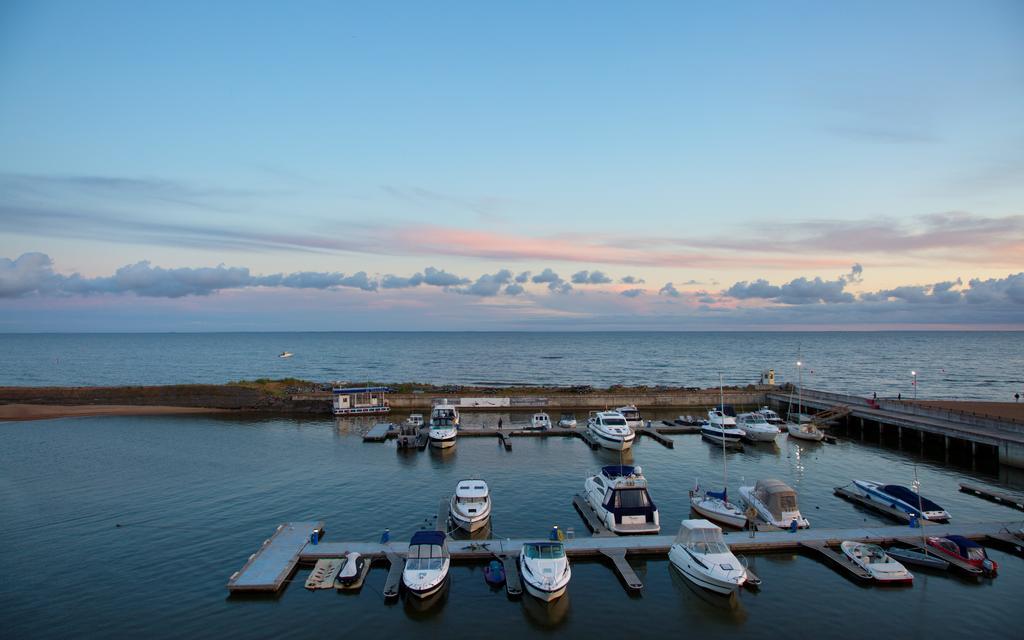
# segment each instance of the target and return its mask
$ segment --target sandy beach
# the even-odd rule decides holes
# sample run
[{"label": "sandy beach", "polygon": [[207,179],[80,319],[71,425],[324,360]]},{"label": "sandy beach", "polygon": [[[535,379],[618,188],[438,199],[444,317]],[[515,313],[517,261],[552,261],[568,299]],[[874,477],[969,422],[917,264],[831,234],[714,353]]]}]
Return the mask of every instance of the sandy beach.
[{"label": "sandy beach", "polygon": [[23,404],[5,404],[0,406],[0,421],[21,421],[51,419],[71,417],[103,416],[116,415],[124,416],[139,415],[201,414],[220,413],[228,411],[223,409],[196,407],[158,406],[106,405],[45,405]]}]

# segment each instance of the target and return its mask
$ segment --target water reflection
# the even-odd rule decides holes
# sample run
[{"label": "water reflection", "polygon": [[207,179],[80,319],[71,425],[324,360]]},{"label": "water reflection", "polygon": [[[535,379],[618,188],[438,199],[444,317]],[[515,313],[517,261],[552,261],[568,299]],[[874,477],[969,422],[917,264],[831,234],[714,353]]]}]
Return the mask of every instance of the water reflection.
[{"label": "water reflection", "polygon": [[739,595],[735,593],[728,595],[717,594],[692,583],[669,561],[666,569],[670,574],[672,584],[683,600],[700,601],[701,614],[710,616],[721,622],[727,622],[735,624],[744,624],[748,616],[743,606]]},{"label": "water reflection", "polygon": [[551,602],[545,602],[525,592],[522,597],[522,610],[524,619],[534,628],[547,629],[558,627],[566,622],[570,611],[570,594],[568,590],[563,596]]},{"label": "water reflection", "polygon": [[425,598],[420,598],[412,595],[403,589],[404,611],[409,618],[417,620],[423,620],[433,618],[440,615],[448,599],[450,588],[451,578],[449,577],[440,591]]}]

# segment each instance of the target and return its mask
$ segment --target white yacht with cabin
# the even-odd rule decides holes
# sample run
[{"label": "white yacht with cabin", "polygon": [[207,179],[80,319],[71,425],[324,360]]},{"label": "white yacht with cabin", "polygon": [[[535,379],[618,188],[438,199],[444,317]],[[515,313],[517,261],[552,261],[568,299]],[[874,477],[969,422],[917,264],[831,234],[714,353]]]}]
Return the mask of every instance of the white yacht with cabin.
[{"label": "white yacht with cabin", "polygon": [[491,513],[491,502],[488,485],[485,481],[477,479],[468,479],[460,481],[457,485],[455,494],[451,498],[449,511],[452,521],[460,528],[469,533],[474,532],[485,527],[489,521]]},{"label": "white yacht with cabin", "polygon": [[745,433],[736,427],[736,420],[734,416],[727,415],[727,413],[718,407],[708,410],[708,418],[707,422],[701,425],[701,431],[702,437],[711,441],[719,443],[734,444],[739,443]]},{"label": "white yacht with cabin", "polygon": [[626,421],[628,426],[633,430],[643,427],[643,422],[639,409],[634,405],[625,405],[614,410],[621,414]]},{"label": "white yacht with cabin", "polygon": [[669,557],[672,564],[689,580],[700,587],[725,595],[729,595],[737,591],[747,580],[747,571],[726,544],[720,528],[707,520],[703,519],[682,520],[674,545],[670,546]]},{"label": "white yacht with cabin", "polygon": [[785,425],[785,421],[773,410],[767,406],[764,406],[758,411],[768,423],[780,428]]},{"label": "white yacht with cabin", "polygon": [[648,484],[640,466],[615,465],[602,467],[600,474],[586,478],[584,489],[584,497],[607,528],[618,535],[638,534],[657,534],[660,530],[658,510],[648,491]]},{"label": "white yacht with cabin", "polygon": [[797,501],[797,494],[790,486],[778,479],[758,480],[754,486],[740,486],[739,491],[743,502],[749,507],[755,510],[759,518],[776,527],[783,529],[790,528],[795,521],[797,528],[807,528],[811,525],[808,520],[801,515]]},{"label": "white yacht with cabin", "polygon": [[418,531],[413,535],[409,545],[402,576],[402,582],[410,594],[418,598],[425,598],[439,592],[446,584],[449,576],[450,558],[445,534],[440,531]]},{"label": "white yacht with cabin", "polygon": [[428,436],[430,445],[439,448],[447,448],[455,446],[459,423],[459,414],[457,408],[446,400],[444,400],[434,406],[430,415]]},{"label": "white yacht with cabin", "polygon": [[571,578],[571,571],[564,546],[561,542],[548,541],[525,543],[521,548],[519,559],[521,577],[528,593],[546,602],[550,602],[564,595]]},{"label": "white yacht with cabin", "polygon": [[773,442],[781,433],[780,429],[776,426],[769,423],[761,412],[760,411],[740,414],[736,420],[736,426],[744,433],[744,437],[753,442]]},{"label": "white yacht with cabin", "polygon": [[549,415],[545,413],[535,413],[531,419],[531,429],[536,430],[550,430],[552,426]]},{"label": "white yacht with cabin", "polygon": [[628,425],[626,420],[618,411],[605,411],[601,412],[591,412],[587,426],[588,434],[604,448],[621,451],[628,449],[632,446],[635,435]]}]

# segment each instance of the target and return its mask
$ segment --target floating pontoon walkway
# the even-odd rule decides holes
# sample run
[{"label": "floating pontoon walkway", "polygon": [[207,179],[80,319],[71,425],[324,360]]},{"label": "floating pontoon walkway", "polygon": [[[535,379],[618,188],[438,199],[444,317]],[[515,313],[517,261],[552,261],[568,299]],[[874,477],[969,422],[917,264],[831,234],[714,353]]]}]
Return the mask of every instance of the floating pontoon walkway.
[{"label": "floating pontoon walkway", "polygon": [[[394,565],[407,551],[408,543],[324,542],[314,545],[309,541],[310,532],[323,523],[300,522],[281,525],[276,532],[229,581],[227,586],[230,591],[278,591],[286,582],[299,563],[311,564],[322,558],[338,558],[351,551],[379,559],[387,556],[393,564],[391,573],[400,575],[401,566],[395,570]],[[748,532],[725,533],[725,540],[733,552],[754,553],[769,553],[799,550],[808,545],[837,546],[843,539],[884,544],[911,539],[907,526],[879,526],[846,529],[802,529],[792,533],[788,531],[760,532],[753,536]],[[674,541],[675,535],[650,536],[599,536],[571,539],[564,542],[567,554],[574,558],[606,558],[609,552],[621,551],[630,555],[665,555]],[[534,538],[477,540],[448,540],[452,561],[483,562],[504,555],[514,558],[525,543],[546,539],[545,534]],[[996,539],[1008,531],[1016,531],[1020,525],[1015,521],[971,524],[937,524],[928,528],[928,534],[936,536],[960,535],[977,540]]]},{"label": "floating pontoon walkway", "polygon": [[383,442],[394,432],[397,426],[392,423],[377,423],[363,436],[363,442]]},{"label": "floating pontoon walkway", "polygon": [[1024,497],[1009,494],[991,490],[964,483],[959,484],[961,492],[969,493],[981,498],[1002,504],[1020,510],[1024,510]]}]

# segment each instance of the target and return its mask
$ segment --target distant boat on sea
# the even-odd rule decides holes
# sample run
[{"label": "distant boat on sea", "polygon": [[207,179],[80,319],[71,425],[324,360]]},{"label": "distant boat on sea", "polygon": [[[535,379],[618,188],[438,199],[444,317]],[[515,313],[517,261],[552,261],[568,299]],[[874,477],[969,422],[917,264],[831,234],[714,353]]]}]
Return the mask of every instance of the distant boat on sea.
[{"label": "distant boat on sea", "polygon": [[291,358],[294,354],[290,352],[285,351],[278,355],[279,358]]}]

